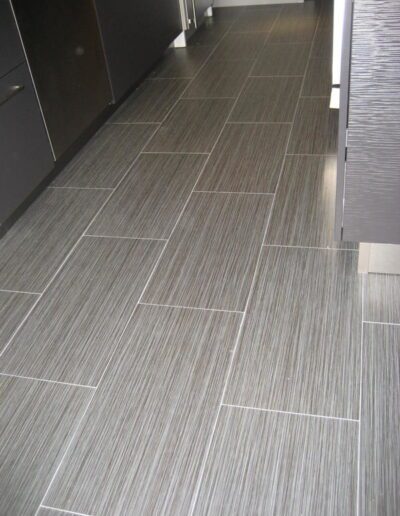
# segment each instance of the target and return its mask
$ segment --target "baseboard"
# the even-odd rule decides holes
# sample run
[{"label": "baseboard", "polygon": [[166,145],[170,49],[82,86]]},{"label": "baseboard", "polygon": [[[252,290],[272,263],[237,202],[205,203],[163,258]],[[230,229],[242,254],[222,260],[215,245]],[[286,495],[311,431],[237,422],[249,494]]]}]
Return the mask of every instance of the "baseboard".
[{"label": "baseboard", "polygon": [[282,4],[293,3],[304,3],[304,0],[214,0],[213,7],[232,7],[241,6],[262,5]]}]

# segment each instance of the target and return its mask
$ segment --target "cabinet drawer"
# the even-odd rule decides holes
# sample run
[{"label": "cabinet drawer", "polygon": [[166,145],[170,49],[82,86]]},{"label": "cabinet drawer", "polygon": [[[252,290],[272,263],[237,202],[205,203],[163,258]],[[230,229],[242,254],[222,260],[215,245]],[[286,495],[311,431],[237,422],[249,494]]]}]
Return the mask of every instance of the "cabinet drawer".
[{"label": "cabinet drawer", "polygon": [[0,77],[2,77],[24,61],[24,53],[10,5],[9,0],[0,0]]},{"label": "cabinet drawer", "polygon": [[22,64],[5,76],[0,79],[0,154],[1,158],[0,177],[0,223],[9,217],[16,208],[20,205],[51,170],[54,164],[50,146],[27,66]]}]

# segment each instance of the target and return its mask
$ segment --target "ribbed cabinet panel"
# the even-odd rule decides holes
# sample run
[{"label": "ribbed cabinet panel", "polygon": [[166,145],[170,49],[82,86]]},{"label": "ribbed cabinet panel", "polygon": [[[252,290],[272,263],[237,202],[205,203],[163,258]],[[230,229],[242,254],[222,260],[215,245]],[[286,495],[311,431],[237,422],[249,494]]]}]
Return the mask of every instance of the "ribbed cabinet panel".
[{"label": "ribbed cabinet panel", "polygon": [[391,243],[400,243],[400,97],[399,93],[400,75],[400,3],[396,0],[355,0],[354,11],[350,86],[348,147],[345,192],[344,227],[343,236],[345,240]]}]

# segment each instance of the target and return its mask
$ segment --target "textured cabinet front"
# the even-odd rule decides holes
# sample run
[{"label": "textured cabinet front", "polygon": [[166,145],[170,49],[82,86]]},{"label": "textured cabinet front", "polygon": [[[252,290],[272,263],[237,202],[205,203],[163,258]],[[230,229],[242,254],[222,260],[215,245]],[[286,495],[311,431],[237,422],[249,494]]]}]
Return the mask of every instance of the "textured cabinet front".
[{"label": "textured cabinet front", "polygon": [[0,98],[5,99],[0,106],[0,154],[1,158],[0,173],[0,224],[11,215],[14,210],[18,207],[51,170],[54,164],[49,143],[27,66],[23,63],[0,80]]},{"label": "textured cabinet front", "polygon": [[399,0],[355,0],[354,5],[351,64],[348,122],[348,140],[343,227],[343,239],[367,242],[400,243],[400,4]]},{"label": "textured cabinet front", "polygon": [[161,56],[164,50],[179,33],[182,29],[182,24],[178,0],[97,0],[96,2],[113,91],[115,100],[117,100],[144,75]]}]

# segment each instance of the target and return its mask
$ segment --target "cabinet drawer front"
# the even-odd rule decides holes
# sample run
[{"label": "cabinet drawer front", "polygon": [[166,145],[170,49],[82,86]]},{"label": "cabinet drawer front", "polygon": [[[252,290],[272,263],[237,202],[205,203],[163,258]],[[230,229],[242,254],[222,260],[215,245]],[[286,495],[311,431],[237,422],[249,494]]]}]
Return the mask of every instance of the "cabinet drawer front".
[{"label": "cabinet drawer front", "polygon": [[27,66],[23,64],[5,76],[0,79],[0,154],[2,162],[0,169],[0,223],[10,216],[14,210],[18,207],[51,170],[54,164],[50,146]]}]

